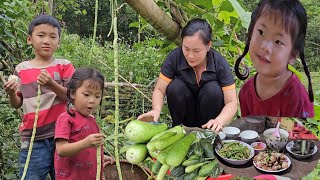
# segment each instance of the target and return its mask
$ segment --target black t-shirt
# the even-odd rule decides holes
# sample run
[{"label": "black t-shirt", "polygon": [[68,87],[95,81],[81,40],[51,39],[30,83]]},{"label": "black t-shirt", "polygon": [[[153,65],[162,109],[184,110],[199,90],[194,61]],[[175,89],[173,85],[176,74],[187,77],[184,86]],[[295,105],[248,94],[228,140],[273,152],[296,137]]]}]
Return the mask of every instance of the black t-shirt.
[{"label": "black t-shirt", "polygon": [[207,82],[212,81],[218,81],[223,90],[224,89],[230,86],[234,86],[235,81],[230,67],[228,63],[222,55],[216,51],[212,49],[207,53],[207,65],[205,70],[202,75],[198,86],[195,73],[193,69],[188,63],[184,56],[182,51],[182,47],[179,47],[170,52],[166,59],[161,68],[161,74],[167,78],[172,80],[177,77],[185,81],[188,86],[194,91],[197,91],[201,86]]}]

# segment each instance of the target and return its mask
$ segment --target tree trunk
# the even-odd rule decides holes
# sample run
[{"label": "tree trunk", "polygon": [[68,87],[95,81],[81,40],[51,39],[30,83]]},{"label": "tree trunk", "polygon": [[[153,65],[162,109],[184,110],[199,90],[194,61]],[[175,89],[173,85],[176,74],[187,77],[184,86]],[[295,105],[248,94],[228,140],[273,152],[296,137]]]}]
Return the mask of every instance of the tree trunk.
[{"label": "tree trunk", "polygon": [[49,11],[48,14],[51,15],[52,15],[53,11],[53,0],[48,0],[48,7]]},{"label": "tree trunk", "polygon": [[180,45],[181,43],[181,39],[180,35],[181,31],[179,24],[171,19],[166,13],[162,11],[158,5],[152,0],[125,0],[129,5],[149,23],[157,30],[161,33],[169,40],[174,42],[175,44]]}]

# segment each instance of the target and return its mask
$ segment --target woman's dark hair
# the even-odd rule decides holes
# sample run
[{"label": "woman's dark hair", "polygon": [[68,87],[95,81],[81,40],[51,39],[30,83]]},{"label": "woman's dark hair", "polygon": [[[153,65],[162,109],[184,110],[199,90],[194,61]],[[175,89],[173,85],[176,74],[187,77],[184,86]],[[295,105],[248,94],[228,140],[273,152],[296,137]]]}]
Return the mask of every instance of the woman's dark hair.
[{"label": "woman's dark hair", "polygon": [[[70,116],[74,116],[76,114],[71,111],[70,111],[69,107],[73,102],[72,97],[71,99],[71,94],[76,92],[76,91],[83,83],[86,80],[92,81],[92,85],[95,86],[97,82],[100,86],[102,91],[102,98],[103,96],[104,82],[104,78],[102,74],[98,71],[92,68],[88,68],[84,67],[86,68],[80,68],[75,71],[67,87],[67,98],[68,100],[67,111]],[[101,100],[100,104],[101,106],[101,102],[102,102]]]},{"label": "woman's dark hair", "polygon": [[202,39],[204,44],[209,44],[209,43],[212,39],[212,29],[208,22],[206,20],[198,18],[197,18],[190,20],[182,30],[181,36],[182,40],[185,36],[192,36],[196,33],[199,32],[200,34],[201,39]]},{"label": "woman's dark hair", "polygon": [[293,44],[293,48],[291,53],[294,58],[299,54],[305,73],[308,78],[308,87],[309,99],[312,103],[314,99],[312,87],[310,73],[307,66],[304,55],[305,38],[306,34],[307,24],[307,15],[305,10],[299,0],[261,0],[257,6],[254,10],[251,16],[251,21],[248,29],[247,36],[246,45],[243,54],[236,60],[235,67],[235,73],[237,77],[241,80],[245,80],[249,75],[249,70],[246,66],[244,74],[241,74],[239,68],[240,63],[243,58],[249,51],[250,42],[254,27],[257,21],[261,15],[274,16],[274,18],[278,17],[282,17],[282,23],[284,26],[286,31],[290,33]]},{"label": "woman's dark hair", "polygon": [[53,18],[55,17],[48,15],[42,14],[37,16],[31,21],[31,22],[28,29],[28,35],[30,35],[31,36],[34,30],[34,27],[42,24],[47,24],[52,26],[53,27],[57,28],[58,30],[59,38],[61,34],[61,27],[59,23],[56,18]]}]

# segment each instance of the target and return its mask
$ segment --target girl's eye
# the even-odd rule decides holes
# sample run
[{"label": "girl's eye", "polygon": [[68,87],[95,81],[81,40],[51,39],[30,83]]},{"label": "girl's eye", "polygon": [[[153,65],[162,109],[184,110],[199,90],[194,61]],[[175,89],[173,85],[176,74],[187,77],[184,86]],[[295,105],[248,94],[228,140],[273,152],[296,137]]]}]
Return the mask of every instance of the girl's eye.
[{"label": "girl's eye", "polygon": [[263,31],[262,30],[258,30],[259,34],[262,35],[263,35]]},{"label": "girl's eye", "polygon": [[84,94],[84,96],[89,96],[89,94]]},{"label": "girl's eye", "polygon": [[37,36],[42,37],[45,36],[41,34]]},{"label": "girl's eye", "polygon": [[275,43],[279,45],[283,45],[283,44],[280,40],[276,40]]},{"label": "girl's eye", "polygon": [[96,96],[97,99],[100,99],[102,97],[100,96]]}]

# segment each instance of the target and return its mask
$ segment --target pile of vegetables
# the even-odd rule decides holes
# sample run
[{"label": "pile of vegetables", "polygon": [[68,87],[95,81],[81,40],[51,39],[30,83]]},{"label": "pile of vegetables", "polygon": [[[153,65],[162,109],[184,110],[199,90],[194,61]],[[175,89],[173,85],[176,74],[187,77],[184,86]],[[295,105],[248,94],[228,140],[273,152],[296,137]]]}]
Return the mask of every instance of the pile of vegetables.
[{"label": "pile of vegetables", "polygon": [[187,134],[182,126],[178,126],[168,129],[166,124],[162,123],[150,123],[137,120],[130,121],[124,130],[127,138],[134,143],[134,144],[129,147],[126,152],[126,157],[127,161],[133,164],[138,164],[142,162],[150,155],[155,160],[151,165],[151,171],[156,175],[156,180],[162,180],[169,171],[170,169],[170,175],[175,177],[178,179],[194,179],[197,177],[201,177],[205,180],[207,176],[217,177],[222,173],[222,169],[218,166],[218,162],[215,158],[211,141],[204,137],[200,138],[199,135],[193,132]]}]

